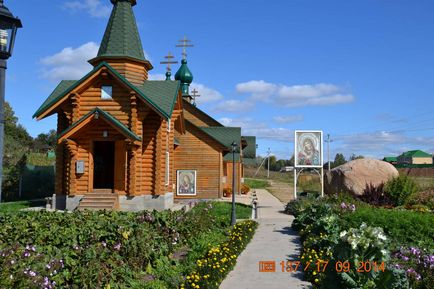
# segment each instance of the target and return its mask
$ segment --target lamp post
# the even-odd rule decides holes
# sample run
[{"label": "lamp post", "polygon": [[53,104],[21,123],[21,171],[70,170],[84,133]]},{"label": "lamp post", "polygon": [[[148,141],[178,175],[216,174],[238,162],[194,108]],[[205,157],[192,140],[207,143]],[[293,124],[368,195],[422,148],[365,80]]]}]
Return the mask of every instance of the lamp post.
[{"label": "lamp post", "polygon": [[12,55],[17,29],[22,27],[21,20],[13,15],[6,6],[4,6],[3,0],[0,0],[0,203],[2,198],[2,190],[3,168],[3,161],[4,139],[4,109],[5,87],[5,73],[7,66],[7,59]]},{"label": "lamp post", "polygon": [[236,142],[234,140],[232,144],[231,143],[232,149],[233,163],[232,182],[232,207],[231,220],[231,224],[232,226],[235,225],[236,221],[236,217],[235,200],[235,154],[237,146]]}]

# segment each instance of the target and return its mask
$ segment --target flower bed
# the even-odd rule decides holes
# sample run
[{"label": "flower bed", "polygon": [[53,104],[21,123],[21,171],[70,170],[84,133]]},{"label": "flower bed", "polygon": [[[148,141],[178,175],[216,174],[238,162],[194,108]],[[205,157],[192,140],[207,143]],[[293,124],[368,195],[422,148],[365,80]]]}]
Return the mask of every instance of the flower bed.
[{"label": "flower bed", "polygon": [[[288,204],[287,211],[294,214],[296,218],[293,223],[293,227],[300,232],[303,244],[301,259],[304,267],[308,266],[310,270],[305,270],[305,278],[313,283],[314,288],[364,288],[428,288],[433,281],[434,257],[432,253],[434,241],[432,241],[434,216],[430,214],[423,214],[415,212],[378,209],[357,203],[343,202],[334,198],[327,198],[322,200],[306,199]],[[425,250],[413,247],[409,249],[403,248],[416,243],[422,246]],[[404,246],[400,250],[396,251],[397,245]]]},{"label": "flower bed", "polygon": [[242,252],[253,236],[254,232],[257,227],[257,223],[253,221],[244,221],[240,223],[237,223],[231,231],[227,241],[215,247],[212,247],[203,258],[197,260],[197,267],[191,274],[187,276],[185,284],[181,285],[181,289],[192,288],[192,289],[205,288],[209,289],[214,288],[219,288],[220,284],[228,273],[231,271],[235,264],[237,256]]},{"label": "flower bed", "polygon": [[[213,247],[227,239],[227,231],[230,226],[230,204],[218,203],[201,203],[188,212],[177,211],[126,213],[106,211],[92,212],[91,211],[68,213],[34,212],[4,213],[0,215],[0,288],[178,288],[185,280],[184,276],[188,275],[196,264],[195,260],[207,251],[209,242]],[[239,218],[248,218],[250,214],[248,208],[241,207],[237,212]]]}]

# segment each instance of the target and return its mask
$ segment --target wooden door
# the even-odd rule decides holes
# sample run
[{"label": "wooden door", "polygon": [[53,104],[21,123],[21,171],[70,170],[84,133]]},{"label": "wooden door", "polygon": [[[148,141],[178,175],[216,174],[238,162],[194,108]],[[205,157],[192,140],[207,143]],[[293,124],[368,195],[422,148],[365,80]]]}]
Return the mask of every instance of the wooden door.
[{"label": "wooden door", "polygon": [[126,156],[127,154],[126,145],[125,141],[121,140],[123,141],[116,141],[115,144],[115,153],[114,176],[114,188],[116,193],[124,194],[126,190]]},{"label": "wooden door", "polygon": [[114,183],[114,142],[110,141],[95,141],[93,148],[94,172],[94,189],[113,189]]}]

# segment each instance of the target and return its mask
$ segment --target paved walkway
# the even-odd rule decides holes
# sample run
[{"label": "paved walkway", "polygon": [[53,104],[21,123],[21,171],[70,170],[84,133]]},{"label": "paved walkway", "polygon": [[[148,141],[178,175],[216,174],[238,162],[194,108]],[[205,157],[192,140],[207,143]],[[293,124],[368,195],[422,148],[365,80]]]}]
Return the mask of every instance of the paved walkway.
[{"label": "paved walkway", "polygon": [[[238,258],[237,263],[234,269],[221,284],[220,289],[294,289],[311,288],[310,283],[302,281],[302,272],[292,273],[282,272],[281,261],[294,260],[299,260],[300,241],[297,233],[290,228],[293,217],[282,213],[284,206],[281,202],[267,191],[258,189],[256,191],[258,199],[258,220],[259,226],[252,240]],[[259,272],[259,261],[275,261],[276,265],[276,272]]]}]

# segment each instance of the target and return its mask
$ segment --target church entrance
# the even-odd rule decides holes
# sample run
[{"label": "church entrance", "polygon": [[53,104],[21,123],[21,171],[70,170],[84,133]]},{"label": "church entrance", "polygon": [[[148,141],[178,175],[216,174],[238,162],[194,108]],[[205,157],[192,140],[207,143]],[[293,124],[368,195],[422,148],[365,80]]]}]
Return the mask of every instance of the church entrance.
[{"label": "church entrance", "polygon": [[114,189],[114,164],[115,146],[115,142],[111,141],[95,141],[93,148],[94,172],[94,189]]}]

